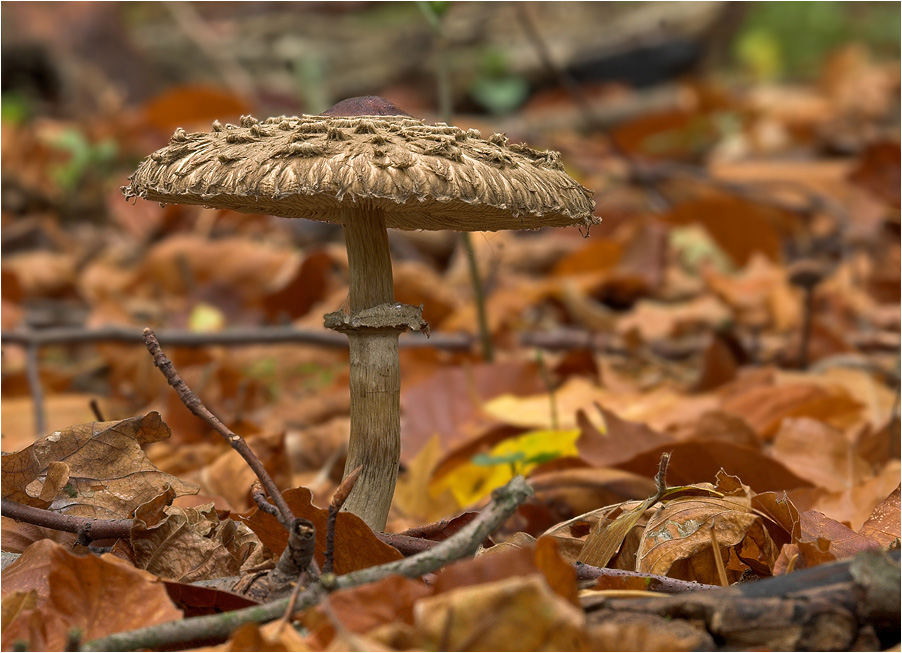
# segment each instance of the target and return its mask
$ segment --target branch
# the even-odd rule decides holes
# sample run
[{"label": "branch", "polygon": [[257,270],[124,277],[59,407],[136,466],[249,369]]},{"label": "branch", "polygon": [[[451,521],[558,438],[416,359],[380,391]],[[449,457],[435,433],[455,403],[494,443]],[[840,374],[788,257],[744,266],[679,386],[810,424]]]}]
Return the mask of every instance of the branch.
[{"label": "branch", "polygon": [[295,582],[299,587],[301,574],[310,568],[313,558],[316,544],[315,535],[315,530],[312,523],[305,519],[295,518],[290,525],[288,544],[279,559],[275,567],[268,576],[269,589],[267,598],[271,600],[283,597],[286,593],[292,589]]},{"label": "branch", "polygon": [[[200,333],[177,330],[164,330],[156,334],[159,341],[166,346],[197,347],[224,345],[267,345],[289,343],[301,343],[339,349],[347,349],[347,337],[326,331],[276,327],[233,329],[224,332]],[[14,329],[0,333],[0,339],[5,343],[25,345],[40,345],[105,342],[144,343],[143,334],[131,327],[106,326],[98,328],[65,327],[35,330],[31,329]],[[403,336],[399,341],[399,346],[403,348],[425,347],[452,350],[469,350],[473,341],[468,335],[440,334],[427,340],[425,336],[414,333]]]},{"label": "branch", "polygon": [[619,578],[639,578],[648,582],[648,590],[650,591],[668,594],[676,594],[691,591],[696,591],[712,589],[717,589],[717,585],[708,585],[692,581],[686,581],[658,575],[618,569],[600,568],[580,562],[576,562],[577,581],[591,581],[602,577]]},{"label": "branch", "polygon": [[330,503],[327,522],[326,543],[324,555],[325,560],[324,562],[323,573],[331,573],[333,568],[334,558],[335,532],[337,516],[346,501],[358,478],[362,469],[362,465],[354,469],[341,483],[335,492]]},{"label": "branch", "polygon": [[[393,574],[414,578],[433,572],[449,563],[473,554],[486,537],[502,524],[534,492],[521,477],[517,477],[493,492],[491,501],[473,521],[433,549],[405,559],[357,571],[334,579],[330,589],[347,589],[379,580]],[[118,633],[83,644],[83,651],[129,651],[144,648],[170,647],[198,640],[225,640],[235,628],[246,623],[262,623],[282,617],[291,599],[287,598],[278,601],[221,614],[190,618],[136,630]],[[303,610],[315,604],[322,590],[322,584],[314,584],[297,597],[295,610]]]},{"label": "branch", "polygon": [[260,460],[242,437],[234,433],[205,407],[197,396],[187,385],[175,369],[172,363],[163,353],[159,343],[152,330],[147,327],[144,331],[144,342],[153,359],[155,366],[160,369],[169,384],[173,387],[180,399],[191,412],[202,419],[219,433],[236,452],[247,462],[271,497],[281,516],[280,521],[289,531],[295,517],[272,479]]},{"label": "branch", "polygon": [[78,534],[80,540],[88,541],[108,539],[129,538],[133,520],[129,519],[107,520],[74,516],[33,507],[18,503],[4,498],[0,507],[3,516],[19,521],[56,530]]}]

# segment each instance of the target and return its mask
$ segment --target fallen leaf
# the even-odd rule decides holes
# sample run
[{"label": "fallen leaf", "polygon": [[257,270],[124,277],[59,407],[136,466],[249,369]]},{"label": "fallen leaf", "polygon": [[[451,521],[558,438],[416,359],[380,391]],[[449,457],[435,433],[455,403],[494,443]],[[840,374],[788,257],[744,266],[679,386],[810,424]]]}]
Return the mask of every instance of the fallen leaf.
[{"label": "fallen leaf", "polygon": [[[722,498],[712,497],[691,497],[672,499],[653,515],[647,524],[637,556],[637,571],[709,584],[719,584],[717,567],[712,546],[711,533],[712,529],[721,551],[728,579],[732,583],[738,581],[746,567],[761,575],[768,575],[778,555],[778,551],[760,517],[752,512],[749,497],[727,496]],[[741,564],[734,566],[734,560]]]},{"label": "fallen leaf", "polygon": [[[70,554],[60,545],[44,540],[33,545],[18,560],[3,571],[4,589],[35,590],[38,596],[36,608],[22,613],[3,633],[3,647],[8,650],[17,639],[27,641],[31,650],[64,650],[69,632],[74,628],[80,629],[84,641],[135,628],[160,624],[182,618],[182,613],[171,603],[163,583],[145,571],[138,570],[110,555],[81,557]],[[40,561],[40,567],[28,570],[36,561]]]},{"label": "fallen leaf", "polygon": [[485,497],[493,490],[503,485],[517,475],[527,475],[543,462],[578,454],[575,443],[581,432],[576,430],[552,430],[532,431],[505,439],[495,445],[486,453],[479,454],[452,469],[447,469],[440,475],[435,477],[430,485],[430,493],[439,494],[446,490],[451,492],[460,507],[467,506]]},{"label": "fallen leaf", "polygon": [[[109,519],[129,518],[135,508],[157,496],[169,485],[177,495],[197,493],[199,487],[162,472],[153,465],[142,450],[141,445],[159,441],[170,436],[170,430],[155,411],[144,416],[113,422],[96,422],[64,428],[38,441],[26,449],[2,457],[2,497],[27,505],[78,516]],[[50,501],[39,499],[50,465],[56,461],[69,466],[69,481]]]},{"label": "fallen leaf", "polygon": [[829,542],[829,551],[837,560],[853,556],[864,550],[881,546],[877,541],[861,534],[815,510],[810,510],[800,514],[801,542],[815,542],[820,538]]},{"label": "fallen leaf", "polygon": [[434,492],[430,485],[433,473],[443,456],[439,438],[436,433],[427,443],[406,465],[406,471],[400,474],[398,480],[393,500],[393,507],[409,517],[422,523],[437,520],[454,512],[459,505],[450,491],[446,489],[440,492]]},{"label": "fallen leaf", "polygon": [[[380,541],[359,517],[349,512],[340,512],[336,518],[334,574],[341,575],[365,568],[402,559],[401,553],[396,549]],[[316,532],[316,561],[322,566],[324,558],[328,510],[313,506],[311,491],[305,488],[291,488],[282,493],[294,516],[312,521]],[[287,545],[288,534],[276,518],[268,513],[256,509],[248,514],[236,516],[238,520],[246,524],[259,537],[263,544],[277,555],[281,554]]]},{"label": "fallen leaf", "polygon": [[174,492],[170,489],[137,509],[130,535],[130,542],[136,567],[150,572],[157,576],[186,583],[238,575],[244,563],[254,551],[262,547],[262,543],[246,524],[227,519],[220,520],[212,504],[186,509],[177,508],[169,505],[174,498]]},{"label": "fallen leaf", "polygon": [[414,607],[415,627],[426,641],[420,648],[443,650],[513,650],[530,651],[583,650],[585,618],[583,612],[552,591],[540,575],[531,574],[526,576],[515,576],[484,584],[462,587],[417,601]]},{"label": "fallen leaf", "polygon": [[[331,593],[328,598],[330,607],[343,627],[354,633],[363,635],[383,624],[398,622],[412,625],[414,621],[413,607],[417,601],[432,594],[433,590],[421,582],[396,575],[392,575],[373,583]],[[303,613],[302,622],[310,632],[307,641],[312,650],[326,650],[335,636],[335,627],[322,608],[312,608]]]},{"label": "fallen leaf", "polygon": [[528,395],[542,392],[545,388],[535,363],[500,363],[468,365],[440,370],[431,378],[403,391],[401,396],[403,417],[402,433],[404,441],[402,460],[407,461],[421,449],[437,433],[442,447],[446,451],[467,438],[467,434],[482,429],[488,420],[481,412],[482,403],[503,394]]},{"label": "fallen leaf", "polygon": [[849,489],[871,475],[870,464],[855,454],[852,444],[844,434],[821,421],[809,418],[789,418],[782,421],[779,431],[775,435],[770,453],[777,459],[800,477],[805,478],[817,486],[836,492]]},{"label": "fallen leaf", "polygon": [[900,487],[898,487],[875,508],[870,517],[860,529],[859,534],[877,541],[885,548],[897,541],[902,537],[900,526]]}]

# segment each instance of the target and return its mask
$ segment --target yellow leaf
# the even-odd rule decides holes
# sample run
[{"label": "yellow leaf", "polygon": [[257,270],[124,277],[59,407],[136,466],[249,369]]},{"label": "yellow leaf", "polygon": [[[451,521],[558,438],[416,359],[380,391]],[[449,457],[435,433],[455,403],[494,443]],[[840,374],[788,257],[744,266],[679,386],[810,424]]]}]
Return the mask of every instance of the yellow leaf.
[{"label": "yellow leaf", "polygon": [[566,430],[542,430],[529,432],[503,441],[493,447],[488,453],[478,455],[449,472],[430,485],[430,492],[435,493],[448,489],[461,507],[469,505],[488,495],[492,490],[504,484],[517,475],[526,475],[539,464],[561,457],[578,456],[576,441],[582,432],[578,429]]}]

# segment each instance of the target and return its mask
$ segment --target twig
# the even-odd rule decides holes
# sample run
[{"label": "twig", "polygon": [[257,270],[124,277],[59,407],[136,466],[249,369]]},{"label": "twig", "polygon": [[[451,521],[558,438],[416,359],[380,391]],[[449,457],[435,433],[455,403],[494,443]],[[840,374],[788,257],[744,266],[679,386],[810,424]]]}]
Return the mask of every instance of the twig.
[{"label": "twig", "polygon": [[441,542],[419,537],[402,534],[398,534],[374,532],[377,538],[383,542],[395,548],[405,556],[410,556],[427,551],[437,546]]},{"label": "twig", "polygon": [[334,561],[335,534],[336,522],[338,513],[344,504],[362,470],[362,465],[356,468],[352,471],[344,479],[336,490],[330,503],[327,522],[326,543],[324,557],[323,573],[332,573]]},{"label": "twig", "polygon": [[268,502],[266,493],[262,485],[259,481],[255,481],[251,491],[252,497],[259,510],[271,515],[277,519],[280,519],[280,513],[277,507]]},{"label": "twig", "polygon": [[95,418],[98,422],[105,422],[104,416],[101,410],[98,402],[96,398],[92,398],[89,403],[89,406],[94,414]]},{"label": "twig", "polygon": [[290,525],[288,542],[275,567],[270,573],[268,578],[269,588],[267,599],[272,600],[282,598],[290,589],[301,585],[300,576],[310,567],[313,560],[316,542],[314,525],[306,519],[294,518]]},{"label": "twig", "polygon": [[129,519],[107,520],[74,516],[24,505],[5,498],[0,503],[0,510],[3,516],[19,521],[56,530],[78,534],[80,540],[124,539],[129,537],[133,521]]},{"label": "twig", "polygon": [[671,456],[671,452],[664,452],[661,456],[658,471],[655,477],[656,489],[656,495],[651,499],[651,503],[649,507],[654,504],[666,495],[667,491],[666,476]]},{"label": "twig", "polygon": [[575,566],[577,574],[577,580],[581,581],[596,580],[601,577],[622,578],[637,578],[647,581],[649,590],[669,594],[712,589],[716,590],[717,586],[703,584],[692,581],[686,581],[663,576],[619,569],[600,568],[580,562],[576,562]]},{"label": "twig", "polygon": [[[437,10],[431,3],[420,0],[417,4],[423,13],[434,33],[437,60],[436,73],[440,119],[449,125],[452,121],[453,103],[448,57],[448,45],[442,19],[443,10]],[[494,348],[488,325],[485,290],[476,259],[475,251],[470,233],[465,231],[459,235],[466,255],[477,313],[478,326],[483,357],[488,362],[494,361]]]},{"label": "twig", "polygon": [[246,461],[271,497],[280,514],[280,521],[288,529],[293,522],[294,516],[279,490],[260,460],[242,437],[234,433],[205,407],[195,393],[193,393],[175,369],[171,361],[165,356],[152,330],[146,328],[143,333],[145,345],[153,358],[154,364],[163,374],[169,384],[173,387],[180,399],[191,412],[202,419],[219,433],[236,452]]},{"label": "twig", "polygon": [[[248,345],[269,345],[289,343],[302,343],[338,349],[348,348],[347,338],[341,335],[325,331],[277,327],[256,328],[232,329],[222,332],[200,333],[177,330],[160,331],[156,334],[159,342],[167,346],[192,347]],[[143,333],[130,327],[106,326],[97,328],[64,327],[34,330],[17,329],[0,332],[0,339],[4,344],[39,345],[108,342],[143,343]],[[452,350],[469,350],[473,342],[469,335],[435,334],[429,339],[417,332],[404,335],[399,341],[399,346],[403,348],[425,347]]]},{"label": "twig", "polygon": [[34,431],[37,436],[43,435],[45,430],[44,393],[40,377],[38,351],[38,346],[35,344],[30,344],[26,349],[26,373],[34,410]]},{"label": "twig", "polygon": [[[533,493],[522,477],[517,477],[493,492],[492,500],[475,519],[458,532],[431,550],[405,559],[361,570],[336,578],[333,585],[334,589],[345,589],[376,581],[393,574],[416,578],[434,571],[451,562],[473,554],[486,537],[505,521]],[[160,648],[200,640],[225,640],[235,628],[246,623],[263,623],[281,617],[290,603],[290,597],[281,600],[226,613],[185,619],[136,630],[118,633],[86,643],[82,650],[101,651],[129,651],[144,648]],[[303,610],[315,604],[322,589],[318,583],[303,592],[296,600],[296,610]]]}]

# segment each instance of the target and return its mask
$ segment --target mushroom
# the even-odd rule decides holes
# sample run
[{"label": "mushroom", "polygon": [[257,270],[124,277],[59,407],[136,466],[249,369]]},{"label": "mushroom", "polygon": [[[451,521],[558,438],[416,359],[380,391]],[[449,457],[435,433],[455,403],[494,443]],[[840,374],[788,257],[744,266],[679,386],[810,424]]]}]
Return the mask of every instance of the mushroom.
[{"label": "mushroom", "polygon": [[163,203],[194,204],[243,212],[319,220],[343,225],[348,254],[350,291],[348,315],[340,311],[325,315],[325,326],[348,335],[350,354],[351,432],[345,474],[362,464],[362,471],[344,507],[360,517],[375,530],[384,529],[395,486],[400,455],[400,375],[397,338],[403,330],[428,330],[421,308],[395,303],[387,229],[485,231],[594,224],[592,193],[565,173],[558,153],[537,151],[511,142],[501,133],[484,140],[476,129],[465,130],[442,123],[432,125],[411,117],[383,98],[367,97],[344,100],[319,116],[277,117],[262,121],[242,116],[239,126],[214,123],[211,133],[189,133],[177,128],[168,145],[143,160],[123,191],[127,198],[137,197]]}]

